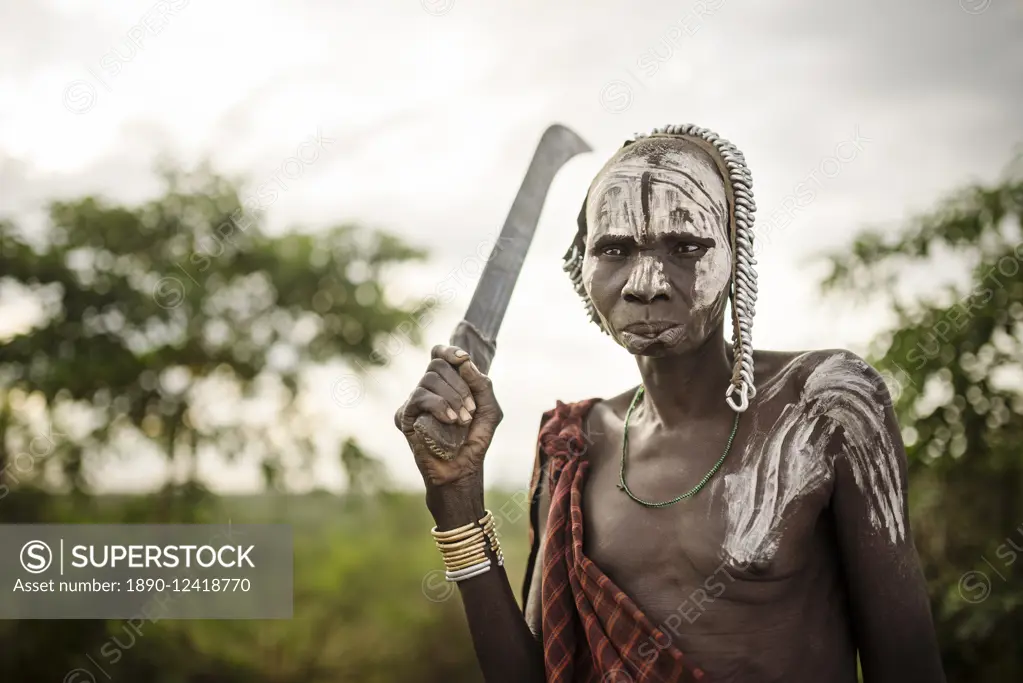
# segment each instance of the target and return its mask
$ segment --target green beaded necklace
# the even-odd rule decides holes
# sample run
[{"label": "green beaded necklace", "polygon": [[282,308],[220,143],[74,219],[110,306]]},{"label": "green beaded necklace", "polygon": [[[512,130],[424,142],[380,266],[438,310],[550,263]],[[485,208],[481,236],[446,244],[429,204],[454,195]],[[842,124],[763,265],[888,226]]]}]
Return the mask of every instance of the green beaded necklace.
[{"label": "green beaded necklace", "polygon": [[637,390],[628,409],[624,423],[622,453],[619,488],[623,490],[631,499],[648,508],[661,508],[669,506],[691,497],[700,491],[718,470],[730,451],[738,426],[740,413],[736,411],[733,426],[723,453],[715,464],[699,483],[687,492],[667,501],[655,503],[642,500],[632,493],[625,481],[626,461],[628,446],[628,431],[630,419],[633,412],[644,392],[644,388],[641,384]]}]

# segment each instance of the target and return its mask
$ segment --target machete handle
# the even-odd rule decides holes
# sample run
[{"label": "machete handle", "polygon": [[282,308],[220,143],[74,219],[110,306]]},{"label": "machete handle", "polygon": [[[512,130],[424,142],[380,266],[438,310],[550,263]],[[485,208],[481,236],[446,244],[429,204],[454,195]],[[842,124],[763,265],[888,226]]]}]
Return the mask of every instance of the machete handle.
[{"label": "machete handle", "polygon": [[[469,429],[468,425],[442,423],[430,414],[421,414],[414,422],[413,429],[422,439],[433,455],[443,460],[450,460],[456,456],[467,437]],[[488,372],[496,350],[495,342],[485,339],[473,325],[463,320],[456,327],[450,339],[450,345],[460,348],[469,353],[471,360],[484,375]]]},{"label": "machete handle", "polygon": [[413,429],[422,440],[432,455],[443,460],[449,460],[455,457],[464,443],[468,433],[468,425],[442,423],[430,414],[421,414],[413,424]]}]

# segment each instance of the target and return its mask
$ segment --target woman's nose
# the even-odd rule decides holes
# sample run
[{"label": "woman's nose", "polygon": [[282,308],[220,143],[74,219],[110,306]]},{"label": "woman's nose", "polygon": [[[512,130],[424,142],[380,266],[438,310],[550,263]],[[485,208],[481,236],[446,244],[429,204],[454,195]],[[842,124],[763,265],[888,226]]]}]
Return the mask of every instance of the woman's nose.
[{"label": "woman's nose", "polygon": [[636,303],[649,304],[660,298],[667,300],[671,299],[671,286],[664,272],[663,263],[655,257],[642,254],[633,268],[629,278],[623,288],[622,295],[625,300]]}]

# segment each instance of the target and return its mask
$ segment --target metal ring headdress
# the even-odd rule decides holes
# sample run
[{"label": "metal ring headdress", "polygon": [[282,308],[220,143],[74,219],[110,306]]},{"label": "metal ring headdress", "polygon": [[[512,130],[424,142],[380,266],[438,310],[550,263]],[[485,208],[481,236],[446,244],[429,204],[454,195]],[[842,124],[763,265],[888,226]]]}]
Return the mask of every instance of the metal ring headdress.
[{"label": "metal ring headdress", "polygon": [[[752,192],[752,177],[743,155],[733,144],[707,129],[691,124],[661,126],[646,134],[637,134],[623,144],[622,149],[644,138],[659,137],[674,137],[689,139],[708,152],[716,164],[725,182],[728,203],[733,259],[730,295],[733,325],[732,345],[733,349],[733,373],[725,397],[727,404],[737,412],[744,412],[755,395],[752,337],[752,325],[757,295],[757,277],[753,251],[755,203]],[[582,298],[591,319],[607,332],[585,289],[582,279],[582,268],[586,247],[586,199],[578,218],[579,230],[573,243],[564,257],[564,269],[569,275],[577,292]]]}]

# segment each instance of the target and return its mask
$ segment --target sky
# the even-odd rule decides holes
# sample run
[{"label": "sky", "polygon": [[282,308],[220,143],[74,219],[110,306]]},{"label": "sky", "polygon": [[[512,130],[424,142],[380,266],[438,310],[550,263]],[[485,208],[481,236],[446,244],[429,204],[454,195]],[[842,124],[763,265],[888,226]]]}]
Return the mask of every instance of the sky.
[{"label": "sky", "polygon": [[[445,342],[468,303],[489,244],[493,244],[542,131],[554,121],[569,125],[595,150],[571,161],[555,179],[501,332],[491,376],[506,416],[486,460],[486,483],[519,489],[528,483],[540,415],[559,401],[616,395],[639,381],[634,360],[590,323],[560,266],[586,187],[607,158],[633,133],[669,123],[693,123],[712,129],[742,149],[753,174],[757,206],[759,296],[753,334],[757,349],[849,348],[860,353],[888,320],[882,312],[819,296],[820,252],[842,248],[863,227],[895,228],[962,184],[994,180],[1023,138],[1023,2],[1004,0],[777,0],[650,0],[644,3],[522,0],[513,4],[459,0],[382,0],[369,4],[338,0],[34,0],[0,0],[0,213],[32,225],[47,200],[93,193],[134,203],[159,191],[154,163],[168,156],[187,166],[208,158],[220,172],[247,177],[253,186],[281,174],[284,162],[302,149],[315,149],[267,212],[270,230],[315,229],[350,221],[388,230],[432,251],[429,264],[392,273],[387,285],[393,300],[427,296],[455,283],[455,297],[423,332],[426,348],[390,342],[388,366],[364,376],[342,366],[317,373],[311,394],[324,447],[349,434],[386,462],[395,483],[422,488],[406,444],[390,420],[427,365],[430,345]],[[143,455],[104,470],[105,487],[114,490],[145,487],[162,475],[158,461]],[[258,480],[254,466],[209,461],[203,469],[214,489],[248,491]],[[316,465],[316,482],[332,487],[344,483],[334,456],[324,455]],[[27,323],[26,310],[0,305],[8,330]]]}]

